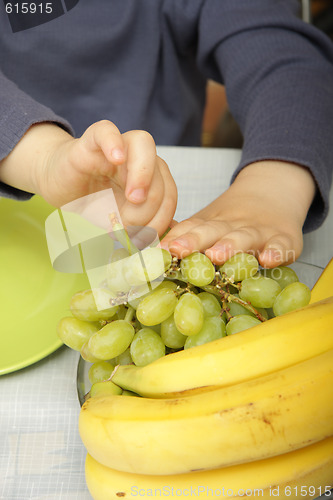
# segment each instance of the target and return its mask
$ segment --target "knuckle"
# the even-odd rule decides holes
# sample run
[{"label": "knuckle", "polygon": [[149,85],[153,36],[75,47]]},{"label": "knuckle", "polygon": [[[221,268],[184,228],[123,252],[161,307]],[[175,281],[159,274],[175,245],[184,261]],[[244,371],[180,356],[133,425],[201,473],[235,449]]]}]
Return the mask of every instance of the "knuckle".
[{"label": "knuckle", "polygon": [[97,122],[92,125],[96,130],[101,131],[110,132],[114,134],[120,135],[120,132],[117,126],[112,122],[106,119],[104,119]]},{"label": "knuckle", "polygon": [[134,133],[137,140],[141,142],[155,147],[155,142],[153,136],[148,132],[144,130],[136,130],[132,132]]},{"label": "knuckle", "polygon": [[154,206],[160,206],[161,202],[161,193],[157,190],[156,190],[153,189],[149,191],[149,202]]}]

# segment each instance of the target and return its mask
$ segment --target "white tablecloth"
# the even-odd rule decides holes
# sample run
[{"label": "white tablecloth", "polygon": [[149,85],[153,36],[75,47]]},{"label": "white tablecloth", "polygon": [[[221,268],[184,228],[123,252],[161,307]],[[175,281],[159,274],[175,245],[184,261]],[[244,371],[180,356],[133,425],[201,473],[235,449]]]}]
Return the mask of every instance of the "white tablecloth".
[{"label": "white tablecloth", "polygon": [[[76,375],[78,355],[64,346],[47,358],[31,366],[11,374],[0,377],[0,499],[6,500],[91,500],[85,484],[84,473],[85,450],[78,435],[78,417],[80,409],[76,389]],[[159,153],[168,163],[177,183],[179,191],[179,202],[176,217],[179,220],[189,216],[207,204],[227,188],[232,173],[238,161],[240,153],[234,149],[221,151],[210,149],[159,147]],[[325,224],[317,231],[305,237],[305,245],[301,259],[324,267],[332,256],[333,228],[332,211]]]}]

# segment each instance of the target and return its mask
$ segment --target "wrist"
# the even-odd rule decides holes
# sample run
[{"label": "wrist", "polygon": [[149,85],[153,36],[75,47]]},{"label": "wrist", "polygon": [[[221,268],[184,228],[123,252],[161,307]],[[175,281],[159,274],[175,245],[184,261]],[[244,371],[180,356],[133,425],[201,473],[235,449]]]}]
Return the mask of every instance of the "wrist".
[{"label": "wrist", "polygon": [[5,183],[16,188],[29,192],[42,195],[42,180],[45,176],[47,168],[51,158],[58,147],[73,138],[70,135],[56,124],[46,122],[32,125],[9,154],[9,155],[0,162],[0,180]]},{"label": "wrist", "polygon": [[250,164],[240,171],[235,180],[234,183],[238,191],[242,190],[245,196],[251,196],[267,198],[267,200],[272,199],[276,201],[280,201],[281,207],[293,210],[293,215],[298,218],[300,224],[303,225],[309,209],[315,196],[316,188],[316,184],[310,171],[305,167],[295,164],[281,161],[267,160]]}]

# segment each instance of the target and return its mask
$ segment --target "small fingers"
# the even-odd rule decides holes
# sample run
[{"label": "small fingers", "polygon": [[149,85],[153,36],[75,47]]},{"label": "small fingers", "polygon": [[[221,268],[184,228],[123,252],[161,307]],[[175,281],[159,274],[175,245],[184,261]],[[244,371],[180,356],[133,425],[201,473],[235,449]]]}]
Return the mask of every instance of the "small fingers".
[{"label": "small fingers", "polygon": [[124,141],[127,146],[127,176],[125,192],[127,199],[133,203],[142,203],[146,200],[148,193],[157,165],[157,159],[155,142],[150,134],[144,131],[131,131],[123,134]]},{"label": "small fingers", "polygon": [[302,237],[294,238],[287,234],[276,234],[269,239],[268,239],[258,258],[259,262],[262,267],[271,268],[284,264],[287,265],[295,261],[299,256],[302,250],[303,243]]},{"label": "small fingers", "polygon": [[250,253],[257,256],[260,249],[261,249],[264,243],[264,235],[253,226],[245,226],[238,229],[230,231],[219,238],[214,244],[214,245],[208,248],[205,253],[215,264],[222,264],[237,253],[244,252]]},{"label": "small fingers", "polygon": [[152,218],[148,225],[155,228],[159,234],[163,234],[170,227],[174,226],[176,223],[173,219],[176,210],[177,204],[177,188],[174,180],[171,174],[167,165],[163,160],[159,158],[159,170],[163,181],[164,187],[164,193],[161,199],[161,203],[158,209]]},{"label": "small fingers", "polygon": [[161,242],[161,246],[167,249],[174,255],[181,259],[195,251],[205,252],[213,263],[221,265],[236,253],[245,252],[255,255],[258,259],[261,266],[269,268],[293,262],[300,255],[302,248],[298,243],[302,238],[294,238],[286,233],[276,233],[272,236],[272,230],[267,227],[258,228],[251,226],[233,227],[233,225],[222,221],[206,221],[190,219],[176,225]]},{"label": "small fingers", "polygon": [[167,235],[161,242],[161,247],[168,249],[171,253],[179,258],[183,258],[191,253],[195,251],[203,251],[215,243],[221,231],[228,232],[229,227],[226,223],[218,221],[204,221],[200,219],[192,218],[177,224]]},{"label": "small fingers", "polygon": [[135,224],[147,225],[157,230],[158,234],[163,234],[173,223],[173,217],[176,209],[177,201],[177,189],[173,178],[165,162],[157,157],[157,161],[158,165],[151,188],[148,193],[146,201],[140,205],[136,205],[126,202],[122,210],[122,216],[126,223],[130,225]]},{"label": "small fingers", "polygon": [[81,139],[85,140],[85,146],[93,152],[102,151],[106,159],[113,164],[118,165],[124,162],[126,158],[125,143],[122,135],[116,125],[110,121],[106,120],[102,120],[95,123],[86,130]]}]

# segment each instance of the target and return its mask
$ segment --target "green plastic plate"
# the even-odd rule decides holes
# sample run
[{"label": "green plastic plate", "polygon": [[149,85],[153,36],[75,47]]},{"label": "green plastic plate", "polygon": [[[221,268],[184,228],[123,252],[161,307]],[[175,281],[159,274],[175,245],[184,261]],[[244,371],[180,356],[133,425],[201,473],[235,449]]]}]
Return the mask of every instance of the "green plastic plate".
[{"label": "green plastic plate", "polygon": [[2,198],[0,200],[0,374],[6,374],[28,366],[44,358],[63,345],[56,333],[56,325],[61,317],[69,315],[69,300],[75,292],[90,287],[86,275],[61,273],[52,269],[46,242],[44,224],[47,217],[55,208],[49,205],[41,197],[35,196],[31,200],[23,202]]}]

